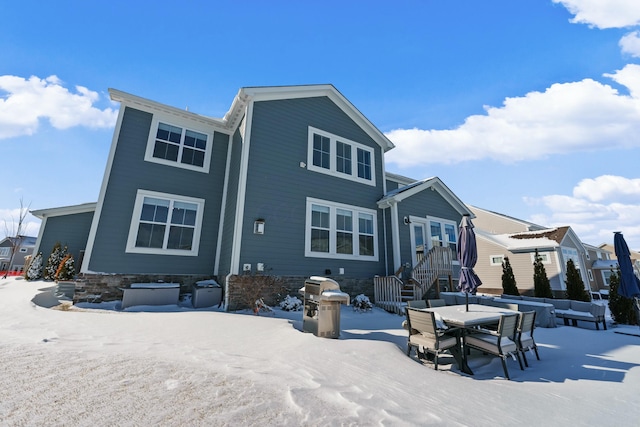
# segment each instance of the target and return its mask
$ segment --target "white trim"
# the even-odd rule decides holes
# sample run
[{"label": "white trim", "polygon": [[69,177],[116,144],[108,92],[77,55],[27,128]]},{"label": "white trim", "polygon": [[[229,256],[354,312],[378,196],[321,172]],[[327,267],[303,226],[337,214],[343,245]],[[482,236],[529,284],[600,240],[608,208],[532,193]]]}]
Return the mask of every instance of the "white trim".
[{"label": "white trim", "polygon": [[[333,176],[338,178],[345,179],[372,186],[376,186],[375,152],[373,148],[365,145],[317,128],[310,126],[308,128],[307,167],[308,170]],[[329,169],[313,165],[314,133],[330,139],[330,164]],[[348,144],[351,148],[351,174],[347,174],[342,172],[337,171],[337,152],[336,148],[337,142]],[[362,178],[358,176],[358,166],[357,155],[358,149],[369,152],[371,160],[370,166],[371,170],[371,179]]]},{"label": "white trim", "polygon": [[214,263],[214,275],[218,275],[220,263],[222,243],[223,240],[227,199],[230,176],[230,171],[233,146],[233,137],[231,134],[228,141],[227,156],[225,170],[225,174],[221,204],[219,227],[218,228],[218,237],[216,247],[216,253]]},{"label": "white trim", "polygon": [[[307,197],[306,202],[305,239],[305,257],[314,258],[324,258],[354,260],[369,261],[379,261],[379,239],[377,221],[377,212],[371,209],[319,199]],[[353,212],[353,249],[355,253],[359,248],[358,242],[359,234],[359,214],[373,215],[373,244],[374,256],[355,254],[340,254],[335,251],[335,235],[337,230],[336,223],[336,209],[343,209]],[[329,245],[329,252],[317,252],[311,251],[311,221],[312,207],[314,204],[330,208]]]},{"label": "white trim", "polygon": [[240,257],[242,241],[242,230],[245,206],[246,190],[248,171],[250,140],[251,136],[254,101],[253,100],[248,103],[246,115],[245,128],[245,134],[242,142],[242,146],[238,185],[236,204],[236,212],[232,245],[230,269],[230,274],[239,274],[240,262]]},{"label": "white trim", "polygon": [[[133,210],[125,252],[130,253],[136,253],[160,255],[194,256],[198,255],[205,200],[181,195],[177,195],[146,190],[142,189],[138,189]],[[137,247],[136,242],[140,220],[140,216],[145,196],[171,201],[169,202],[187,202],[198,206],[196,215],[195,226],[193,234],[192,248],[189,250]],[[171,210],[167,219],[167,228],[166,233],[168,233],[171,225]]]},{"label": "white trim", "polygon": [[[214,131],[209,128],[205,128],[199,123],[182,118],[154,113],[146,145],[144,160],[150,162],[205,173],[209,173],[211,159],[213,148]],[[161,122],[168,125],[178,127],[182,129],[179,153],[176,161],[159,158],[153,156],[155,145],[158,126]],[[185,134],[187,130],[201,133],[207,136],[206,146],[203,166],[199,166],[182,163],[181,158],[182,151],[185,147],[184,142]]]},{"label": "white trim", "polygon": [[[401,249],[399,227],[398,208],[397,203],[391,203],[391,211],[392,243],[393,250],[394,272],[398,270],[402,264]],[[385,244],[386,247],[386,241]]]},{"label": "white trim", "polygon": [[121,129],[125,109],[121,105],[113,135],[111,145],[99,194],[98,200],[96,204],[95,211],[92,221],[86,247],[85,254],[80,271],[82,273],[91,273],[88,266],[92,255],[92,251],[102,210],[107,187],[109,180]]}]

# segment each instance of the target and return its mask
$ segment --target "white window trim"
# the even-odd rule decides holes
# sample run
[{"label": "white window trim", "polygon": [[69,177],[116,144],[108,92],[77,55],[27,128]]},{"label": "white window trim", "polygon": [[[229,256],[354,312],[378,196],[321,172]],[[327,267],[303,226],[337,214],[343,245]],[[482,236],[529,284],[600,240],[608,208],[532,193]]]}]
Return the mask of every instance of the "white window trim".
[{"label": "white window trim", "polygon": [[[542,264],[550,264],[552,263],[550,255],[550,252],[539,252],[538,254],[542,260]],[[532,263],[535,263],[535,252],[534,252],[530,254]]]},{"label": "white window trim", "polygon": [[[130,253],[152,254],[159,255],[198,256],[205,200],[202,199],[138,189],[132,215],[129,233],[125,252]],[[191,250],[166,249],[152,248],[143,248],[135,246],[143,203],[145,197],[150,197],[168,200],[174,202],[176,201],[196,204],[198,206],[195,227],[193,235],[193,242]]]},{"label": "white window trim", "polygon": [[[447,224],[453,226],[455,231],[459,230],[458,229],[458,224],[454,221],[447,220],[442,218],[430,216],[426,216],[427,221],[426,225],[426,229],[428,241],[428,246],[430,250],[433,246],[433,237],[431,233],[431,226],[430,224],[432,221],[441,223],[443,225]],[[443,228],[443,238],[446,243],[450,243],[448,239],[446,234]],[[454,259],[451,264],[455,265],[459,265],[460,263],[458,259]],[[456,251],[459,243],[457,240],[458,237],[456,232]],[[454,258],[458,255],[454,253]]]},{"label": "white window trim", "polygon": [[[490,255],[490,259],[489,259],[491,267],[492,266],[502,266],[502,265],[504,261],[504,255]],[[501,260],[502,261],[498,263],[494,262],[494,258],[500,258]]]},{"label": "white window trim", "polygon": [[[173,116],[168,116],[164,117],[158,114],[154,114],[153,117],[147,143],[144,160],[150,162],[191,170],[204,173],[208,173],[210,168],[211,159],[213,147],[213,141],[214,133],[210,129],[206,129],[200,124],[185,120],[180,120]],[[158,127],[160,122],[173,126],[179,127],[183,129],[183,138],[186,130],[195,131],[207,135],[207,146],[205,152],[203,167],[180,163],[180,156],[177,161],[172,161],[154,157],[153,155]]]},{"label": "white window trim", "polygon": [[[308,197],[306,202],[305,241],[305,257],[355,260],[368,261],[378,261],[379,257],[378,242],[377,219],[377,213],[375,210],[318,199]],[[336,233],[337,229],[336,222],[336,209],[341,209],[348,210],[353,212],[353,225],[354,251],[359,250],[359,228],[358,214],[363,213],[373,215],[373,237],[374,243],[373,248],[374,252],[373,256],[354,254],[342,254],[336,253]],[[330,208],[330,222],[329,249],[329,253],[311,251],[311,233],[312,205],[320,205]]]},{"label": "white window trim", "polygon": [[[309,126],[308,131],[308,146],[307,169],[313,171],[373,186],[377,185],[376,184],[375,152],[373,148],[362,144],[330,133],[313,127]],[[313,165],[313,136],[315,133],[330,139],[330,168],[327,169]],[[352,149],[352,155],[351,157],[352,165],[351,176],[337,171],[337,157],[336,142],[339,141],[350,145]],[[371,163],[371,180],[358,177],[357,152],[358,148],[370,153]]]}]

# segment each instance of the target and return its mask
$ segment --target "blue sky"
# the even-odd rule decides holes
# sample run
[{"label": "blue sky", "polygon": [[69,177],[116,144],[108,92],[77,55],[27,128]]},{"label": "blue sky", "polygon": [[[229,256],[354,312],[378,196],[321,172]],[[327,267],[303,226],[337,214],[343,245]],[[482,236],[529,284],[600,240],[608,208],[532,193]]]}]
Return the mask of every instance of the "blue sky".
[{"label": "blue sky", "polygon": [[[636,0],[580,0],[316,1],[242,1],[136,2],[115,0],[107,2],[22,0],[0,4],[0,158],[3,162],[0,219],[10,230],[22,198],[24,205],[39,209],[97,201],[119,105],[110,101],[106,89],[113,88],[207,116],[223,117],[240,87],[331,83],[397,146],[386,157],[387,171],[419,179],[437,175],[466,203],[548,226],[571,225],[586,244],[613,243],[613,231],[622,231],[632,249],[640,250],[640,3]],[[37,234],[38,220],[30,216],[28,231]]]}]

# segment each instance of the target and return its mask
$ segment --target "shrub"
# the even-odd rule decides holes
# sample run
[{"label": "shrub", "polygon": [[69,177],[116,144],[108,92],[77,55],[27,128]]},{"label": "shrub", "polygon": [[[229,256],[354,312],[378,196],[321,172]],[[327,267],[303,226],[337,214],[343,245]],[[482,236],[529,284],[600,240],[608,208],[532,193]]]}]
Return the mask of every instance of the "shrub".
[{"label": "shrub", "polygon": [[520,295],[519,291],[518,291],[515,277],[508,257],[505,257],[502,266],[502,281],[503,293],[507,295]]},{"label": "shrub", "polygon": [[618,294],[618,288],[620,283],[619,276],[620,278],[619,271],[615,272],[612,271],[610,278],[609,303],[609,308],[614,321],[620,324],[630,324],[632,325],[637,323],[636,313],[634,309],[634,300]]},{"label": "shrub", "polygon": [[46,265],[44,269],[44,280],[55,280],[57,269],[67,253],[67,245],[63,249],[60,243],[56,242],[48,259]]},{"label": "shrub", "polygon": [[59,265],[56,271],[55,276],[55,281],[73,280],[75,277],[75,269],[73,255],[67,254],[62,260]]},{"label": "shrub", "polygon": [[548,277],[544,266],[542,262],[542,258],[540,257],[537,249],[535,249],[534,275],[533,279],[534,281],[534,297],[553,298],[553,295]]},{"label": "shrub", "polygon": [[43,265],[43,261],[42,252],[40,252],[32,259],[31,259],[28,267],[26,271],[25,276],[26,280],[37,280],[42,278]]},{"label": "shrub", "polygon": [[284,300],[280,302],[279,307],[284,311],[298,311],[302,310],[303,306],[303,302],[299,298],[292,296],[287,295]]},{"label": "shrub", "polygon": [[372,309],[373,305],[367,296],[363,294],[359,294],[354,298],[352,303],[354,311],[365,312],[365,311],[369,311]]},{"label": "shrub", "polygon": [[569,259],[567,262],[567,266],[566,270],[567,278],[565,282],[566,284],[566,298],[572,300],[589,302],[591,299],[590,295],[587,292],[584,287],[584,283],[581,278],[579,272],[576,268],[573,260]]},{"label": "shrub", "polygon": [[282,280],[279,276],[246,274],[233,277],[233,288],[232,293],[234,301],[235,309],[248,308],[253,310],[256,306],[256,301],[262,299],[265,305],[274,306],[285,291]]}]

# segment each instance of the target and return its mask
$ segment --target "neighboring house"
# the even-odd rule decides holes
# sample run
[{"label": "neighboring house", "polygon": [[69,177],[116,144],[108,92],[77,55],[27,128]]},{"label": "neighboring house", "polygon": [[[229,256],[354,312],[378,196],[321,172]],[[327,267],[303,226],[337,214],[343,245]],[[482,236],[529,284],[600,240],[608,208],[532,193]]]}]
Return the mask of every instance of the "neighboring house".
[{"label": "neighboring house", "polygon": [[[601,273],[605,287],[603,288],[608,290],[609,282],[609,278],[611,274],[612,269],[615,271],[618,267],[617,262],[617,258],[615,253],[615,249],[613,244],[604,243],[598,246],[599,249],[608,253],[608,260],[616,260],[615,265],[612,265],[609,269],[605,264],[601,269]],[[630,256],[634,271],[635,275],[640,279],[640,251],[635,251],[630,249]]]},{"label": "neighboring house", "polygon": [[[66,245],[81,259],[81,273],[88,282],[113,290],[132,281],[177,280],[186,287],[199,279],[214,277],[228,288],[224,295],[231,295],[235,276],[247,274],[280,276],[297,291],[309,275],[333,276],[347,291],[372,294],[373,276],[391,274],[405,264],[415,261],[415,248],[422,245],[422,250],[441,244],[455,247],[455,230],[466,208],[437,177],[417,182],[385,172],[384,153],[394,145],[339,92],[331,85],[241,88],[223,119],[209,118],[112,89],[111,98],[121,106],[97,204],[33,211],[43,222],[37,246],[46,258],[56,240]],[[406,226],[404,216],[413,224],[423,224],[422,237],[413,234],[417,228]]]},{"label": "neighboring house", "polygon": [[[593,275],[588,251],[573,230],[569,227],[546,228],[539,225],[520,220],[494,212],[474,207],[470,207],[476,216],[474,222],[477,239],[478,259],[475,270],[483,282],[478,291],[495,294],[502,294],[502,264],[505,257],[509,257],[519,291],[523,294],[532,294],[534,286],[533,281],[533,265],[537,248],[550,282],[551,288],[555,295],[562,296],[566,290],[566,266],[569,259],[573,261],[580,274],[587,291],[597,290],[594,281],[590,279]],[[482,228],[487,226],[491,231]]]},{"label": "neighboring house", "polygon": [[606,249],[586,244],[584,244],[585,250],[587,251],[586,255],[587,261],[590,265],[590,268],[587,272],[589,276],[591,290],[605,294],[608,294],[609,288],[609,280],[611,273],[618,268],[617,262],[615,259],[615,254]]},{"label": "neighboring house", "polygon": [[0,274],[4,275],[6,273],[14,275],[22,273],[26,262],[25,258],[32,255],[36,242],[36,238],[28,236],[19,236],[15,237],[5,237],[0,243]]}]

